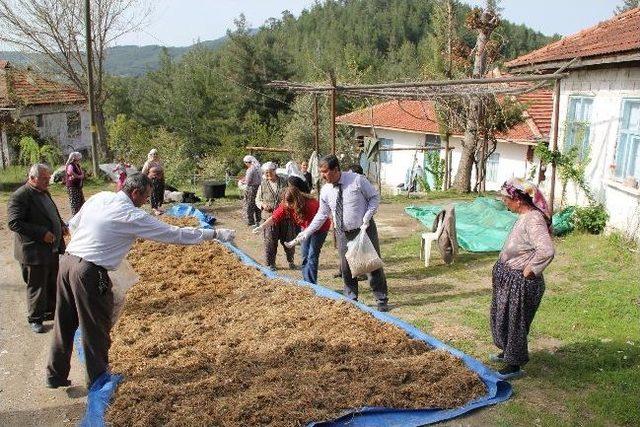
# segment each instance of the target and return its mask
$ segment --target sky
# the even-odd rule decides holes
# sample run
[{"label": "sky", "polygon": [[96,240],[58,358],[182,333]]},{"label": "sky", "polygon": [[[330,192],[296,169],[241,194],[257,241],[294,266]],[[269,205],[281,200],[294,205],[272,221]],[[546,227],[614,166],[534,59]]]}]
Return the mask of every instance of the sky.
[{"label": "sky", "polygon": [[[117,41],[117,45],[137,45],[158,44],[168,46],[188,46],[199,40],[210,40],[224,36],[227,30],[234,27],[233,22],[241,13],[245,14],[250,27],[258,27],[271,17],[279,18],[284,9],[298,16],[303,9],[311,6],[315,0],[143,0],[153,8],[141,31],[125,35]],[[616,6],[622,3],[622,0],[500,0],[503,17],[517,24],[522,23],[547,35],[559,34],[569,35],[611,17]],[[484,4],[484,0],[461,0],[465,3],[478,6]],[[10,49],[12,47],[0,44],[0,49]]]},{"label": "sky", "polygon": [[[280,17],[283,10],[288,10],[296,16],[304,9],[313,4],[315,0],[155,0],[153,10],[143,31],[128,35],[119,40],[118,44],[159,44],[171,46],[187,46],[198,40],[209,40],[224,36],[227,29],[233,28],[233,20],[244,13],[251,27],[258,27],[270,17]],[[611,17],[616,6],[622,3],[622,0],[500,0],[503,17],[517,24],[523,23],[532,28],[548,35],[556,34],[569,35]],[[466,4],[483,5],[485,0],[463,0]]]}]

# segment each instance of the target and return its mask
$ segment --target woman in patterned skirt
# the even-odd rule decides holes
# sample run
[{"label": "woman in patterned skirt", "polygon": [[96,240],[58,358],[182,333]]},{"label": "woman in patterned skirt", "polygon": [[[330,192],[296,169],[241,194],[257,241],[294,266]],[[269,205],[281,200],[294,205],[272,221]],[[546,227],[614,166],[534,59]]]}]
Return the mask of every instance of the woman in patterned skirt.
[{"label": "woman in patterned skirt", "polygon": [[554,256],[554,248],[551,235],[551,221],[546,200],[538,188],[529,182],[517,179],[511,179],[503,184],[501,192],[504,203],[509,210],[518,214],[518,218],[504,245],[498,260],[493,269],[493,291],[490,316],[492,334],[494,343],[502,352],[491,357],[492,360],[502,362],[506,365],[499,372],[504,379],[515,378],[524,374],[520,367],[529,361],[527,338],[532,321],[541,301],[545,286],[542,272],[552,260]]},{"label": "woman in patterned skirt", "polygon": [[69,197],[71,212],[73,216],[80,210],[85,201],[83,193],[83,183],[85,176],[80,164],[82,158],[82,154],[78,152],[71,152],[65,165],[65,184]]}]

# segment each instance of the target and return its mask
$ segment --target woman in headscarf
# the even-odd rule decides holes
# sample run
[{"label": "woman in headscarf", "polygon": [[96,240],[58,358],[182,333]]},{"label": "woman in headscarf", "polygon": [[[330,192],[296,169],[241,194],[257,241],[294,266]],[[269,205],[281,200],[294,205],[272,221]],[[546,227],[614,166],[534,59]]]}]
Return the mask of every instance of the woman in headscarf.
[{"label": "woman in headscarf", "polygon": [[156,149],[151,149],[148,154],[147,159],[142,169],[141,173],[148,176],[151,179],[152,191],[150,198],[150,203],[154,213],[158,215],[163,213],[161,206],[164,200],[164,190],[165,186],[164,175],[164,170]]},{"label": "woman in headscarf", "polygon": [[[287,214],[278,224],[271,223],[267,226],[260,228],[263,232],[265,252],[265,264],[274,271],[276,268],[276,258],[279,241],[283,246],[290,269],[296,269],[294,262],[295,247],[289,248],[283,244],[295,238],[296,234],[296,225]],[[267,162],[262,167],[265,174],[265,178],[259,186],[256,197],[256,204],[262,211],[262,216],[268,219],[276,208],[280,203],[284,192],[287,187],[287,181],[276,174],[277,165],[273,162]]]},{"label": "woman in headscarf", "polygon": [[254,156],[246,155],[243,159],[244,164],[247,169],[245,176],[239,181],[246,186],[244,197],[247,222],[248,226],[256,226],[260,225],[261,219],[261,214],[260,210],[257,206],[255,201],[258,189],[262,181],[260,163]]},{"label": "woman in headscarf", "polygon": [[506,379],[520,377],[523,373],[521,367],[529,361],[527,338],[532,321],[540,303],[545,289],[543,271],[554,258],[554,249],[551,233],[551,220],[547,203],[541,192],[533,183],[514,178],[504,183],[501,190],[502,199],[509,210],[519,215],[503,247],[498,260],[493,269],[493,291],[490,314],[491,328],[494,344],[502,351],[490,359],[503,362],[506,366],[498,372]]},{"label": "woman in headscarf", "polygon": [[[277,226],[288,218],[290,218],[299,226],[303,229],[307,227],[313,219],[319,208],[319,201],[308,194],[303,192],[295,185],[289,185],[284,192],[282,203],[276,208],[270,218],[266,220],[264,224],[254,230],[254,234],[262,233],[264,229],[273,225]],[[331,223],[328,218],[321,228],[314,233],[302,243],[301,248],[303,260],[302,261],[302,271],[304,280],[311,283],[317,283],[317,276],[320,252],[326,238]],[[306,189],[306,182],[300,178],[296,177],[303,183]]]},{"label": "woman in headscarf", "polygon": [[82,154],[78,152],[71,152],[65,165],[65,184],[69,197],[72,216],[75,215],[81,208],[85,201],[83,193],[83,183],[85,176],[80,164],[82,158]]}]

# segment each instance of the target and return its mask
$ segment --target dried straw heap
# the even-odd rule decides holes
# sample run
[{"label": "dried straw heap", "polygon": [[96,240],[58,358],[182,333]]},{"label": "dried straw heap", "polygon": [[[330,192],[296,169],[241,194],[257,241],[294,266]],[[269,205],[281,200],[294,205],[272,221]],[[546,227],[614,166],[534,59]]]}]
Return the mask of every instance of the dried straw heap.
[{"label": "dried straw heap", "polygon": [[399,328],[379,321],[348,303],[317,297],[311,290],[276,280],[268,280],[257,271],[243,264],[223,246],[213,242],[191,248],[139,241],[128,258],[142,279],[129,292],[123,313],[112,333],[111,365],[113,371],[125,376],[107,413],[107,421],[116,426],[187,425],[304,425],[311,421],[332,419],[348,409],[369,406],[404,408],[457,407],[487,392],[477,375],[448,353],[430,348],[423,342],[411,339]]}]

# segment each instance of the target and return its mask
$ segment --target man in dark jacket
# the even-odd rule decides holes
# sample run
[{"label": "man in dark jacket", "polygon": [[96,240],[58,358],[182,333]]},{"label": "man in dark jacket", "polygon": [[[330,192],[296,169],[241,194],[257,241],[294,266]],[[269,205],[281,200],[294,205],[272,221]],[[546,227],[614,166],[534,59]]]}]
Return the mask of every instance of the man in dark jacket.
[{"label": "man in dark jacket", "polygon": [[64,236],[68,231],[48,191],[49,181],[52,172],[46,164],[35,164],[30,168],[28,181],[13,193],[8,204],[8,228],[16,233],[14,237],[14,256],[21,265],[23,278],[27,286],[28,321],[33,331],[37,333],[45,332],[42,324],[44,320],[52,320],[56,302],[56,282],[59,262],[58,258],[65,250]]}]

